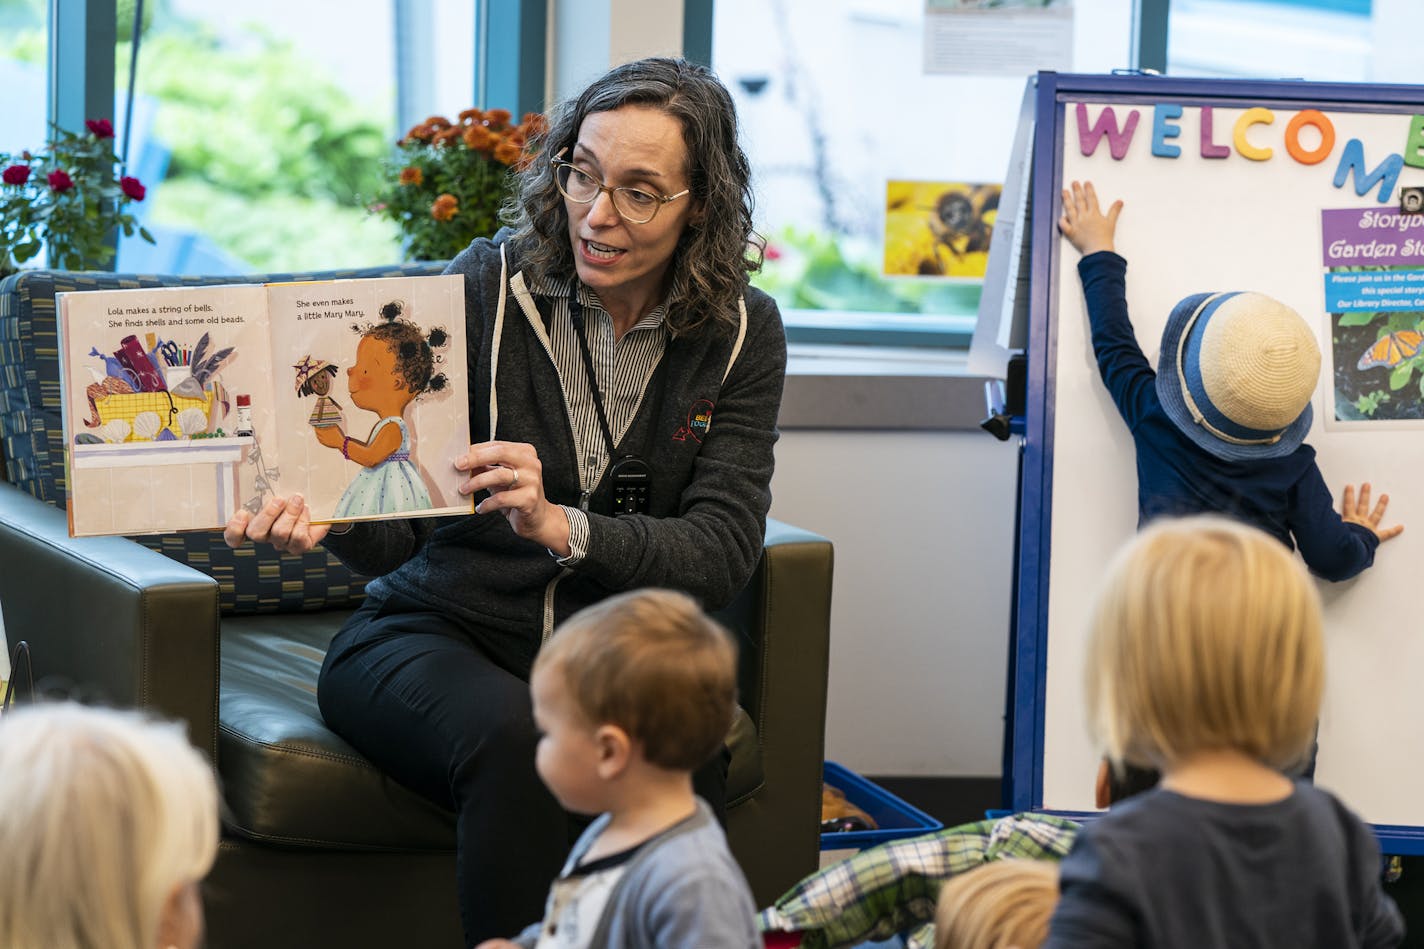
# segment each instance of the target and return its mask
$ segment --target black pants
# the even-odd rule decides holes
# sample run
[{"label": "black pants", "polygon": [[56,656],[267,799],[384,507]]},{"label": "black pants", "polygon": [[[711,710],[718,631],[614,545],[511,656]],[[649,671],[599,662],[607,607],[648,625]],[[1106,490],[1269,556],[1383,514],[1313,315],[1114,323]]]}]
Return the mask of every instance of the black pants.
[{"label": "black pants", "polygon": [[[327,724],[393,779],[457,815],[457,888],[467,945],[494,937],[509,937],[543,916],[544,899],[574,839],[588,819],[569,816],[537,777],[534,762],[537,739],[528,684],[522,673],[500,667],[480,649],[475,631],[398,594],[362,607],[331,641],[318,684],[319,707]],[[725,754],[695,775],[697,790],[720,814],[724,805],[727,761]]]}]

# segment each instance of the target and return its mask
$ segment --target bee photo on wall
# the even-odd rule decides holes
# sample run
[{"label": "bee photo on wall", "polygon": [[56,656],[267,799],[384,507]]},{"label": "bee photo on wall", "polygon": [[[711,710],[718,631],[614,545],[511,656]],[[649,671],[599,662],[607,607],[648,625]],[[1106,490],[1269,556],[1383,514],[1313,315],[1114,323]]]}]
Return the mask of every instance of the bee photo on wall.
[{"label": "bee photo on wall", "polygon": [[914,276],[984,278],[990,241],[1001,193],[1001,184],[905,181],[887,182],[884,271],[887,276]]}]

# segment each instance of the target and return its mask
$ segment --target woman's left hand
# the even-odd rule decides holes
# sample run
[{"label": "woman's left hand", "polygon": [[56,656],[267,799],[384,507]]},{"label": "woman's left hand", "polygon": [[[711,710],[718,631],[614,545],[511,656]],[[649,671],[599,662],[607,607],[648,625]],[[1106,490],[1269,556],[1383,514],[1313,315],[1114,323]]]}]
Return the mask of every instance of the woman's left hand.
[{"label": "woman's left hand", "polygon": [[570,554],[568,517],[561,507],[548,501],[542,484],[542,464],[533,444],[492,441],[471,445],[466,453],[454,459],[454,468],[470,473],[470,478],[459,486],[460,494],[467,496],[484,489],[491,493],[476,506],[476,512],[483,515],[496,511],[502,512],[517,535],[538,543],[561,557]]}]

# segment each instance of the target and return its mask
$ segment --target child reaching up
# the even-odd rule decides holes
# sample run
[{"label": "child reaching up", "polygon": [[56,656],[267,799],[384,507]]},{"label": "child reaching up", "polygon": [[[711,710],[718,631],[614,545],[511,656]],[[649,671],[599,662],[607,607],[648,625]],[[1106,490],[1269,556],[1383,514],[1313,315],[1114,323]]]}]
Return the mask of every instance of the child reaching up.
[{"label": "child reaching up", "polygon": [[1328,580],[1347,580],[1371,565],[1378,544],[1401,533],[1402,526],[1380,527],[1389,498],[1382,494],[1372,510],[1369,484],[1345,487],[1341,514],[1336,512],[1311,448],[1303,443],[1312,419],[1310,400],[1319,376],[1320,354],[1310,329],[1295,311],[1262,293],[1197,293],[1181,301],[1170,314],[1155,373],[1140,349],[1128,316],[1125,292],[1126,261],[1114,252],[1114,233],[1123,202],[1117,200],[1104,214],[1092,184],[1075,182],[1064,192],[1060,231],[1083,256],[1078,265],[1090,317],[1092,342],[1101,376],[1132,434],[1137,456],[1139,526],[1156,517],[1219,512],[1261,528],[1293,550],[1296,545],[1310,570]]},{"label": "child reaching up", "polygon": [[338,518],[390,514],[432,508],[431,495],[417,466],[410,459],[411,440],[403,414],[407,406],[425,391],[439,392],[446,387],[446,376],[434,372],[434,349],[446,345],[449,336],[440,328],[432,329],[428,336],[414,323],[401,318],[402,306],[392,301],[381,308],[382,321],[365,330],[358,345],[355,364],[348,370],[348,387],[352,403],[380,417],[364,441],[348,436],[339,424],[315,425],[313,431],[321,444],[341,451],[342,456],[363,466],[344,491],[332,516]]},{"label": "child reaching up", "polygon": [[1061,896],[1045,947],[1119,947],[1288,946],[1293,949],[1398,946],[1404,934],[1400,912],[1382,889],[1379,849],[1370,829],[1329,793],[1281,774],[1309,750],[1324,684],[1322,620],[1316,585],[1285,548],[1254,528],[1222,517],[1160,519],[1139,534],[1112,562],[1094,608],[1087,648],[1086,698],[1089,728],[1111,761],[1160,768],[1160,786],[1122,803],[1083,829],[1060,868]]},{"label": "child reaching up", "polygon": [[694,795],[691,774],[723,746],[735,709],[736,648],[729,635],[684,594],[646,589],[616,596],[576,613],[560,627],[536,657],[531,680],[534,720],[542,733],[535,758],[539,776],[566,810],[600,815],[579,838],[549,894],[543,921],[530,926],[513,940],[488,940],[479,949],[506,947],[684,947],[688,949],[756,949],[761,946],[751,892],[708,805]]}]

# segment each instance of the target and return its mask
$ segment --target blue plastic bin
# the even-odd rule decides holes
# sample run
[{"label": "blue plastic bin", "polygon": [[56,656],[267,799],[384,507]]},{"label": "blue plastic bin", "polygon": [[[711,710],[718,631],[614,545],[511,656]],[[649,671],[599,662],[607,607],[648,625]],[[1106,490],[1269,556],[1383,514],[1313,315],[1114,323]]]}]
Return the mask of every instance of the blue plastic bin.
[{"label": "blue plastic bin", "polygon": [[942,829],[943,823],[834,761],[825,761],[823,769],[823,779],[825,783],[844,792],[847,800],[866,811],[878,823],[878,830],[821,833],[821,851],[863,849],[891,840],[915,836]]}]

